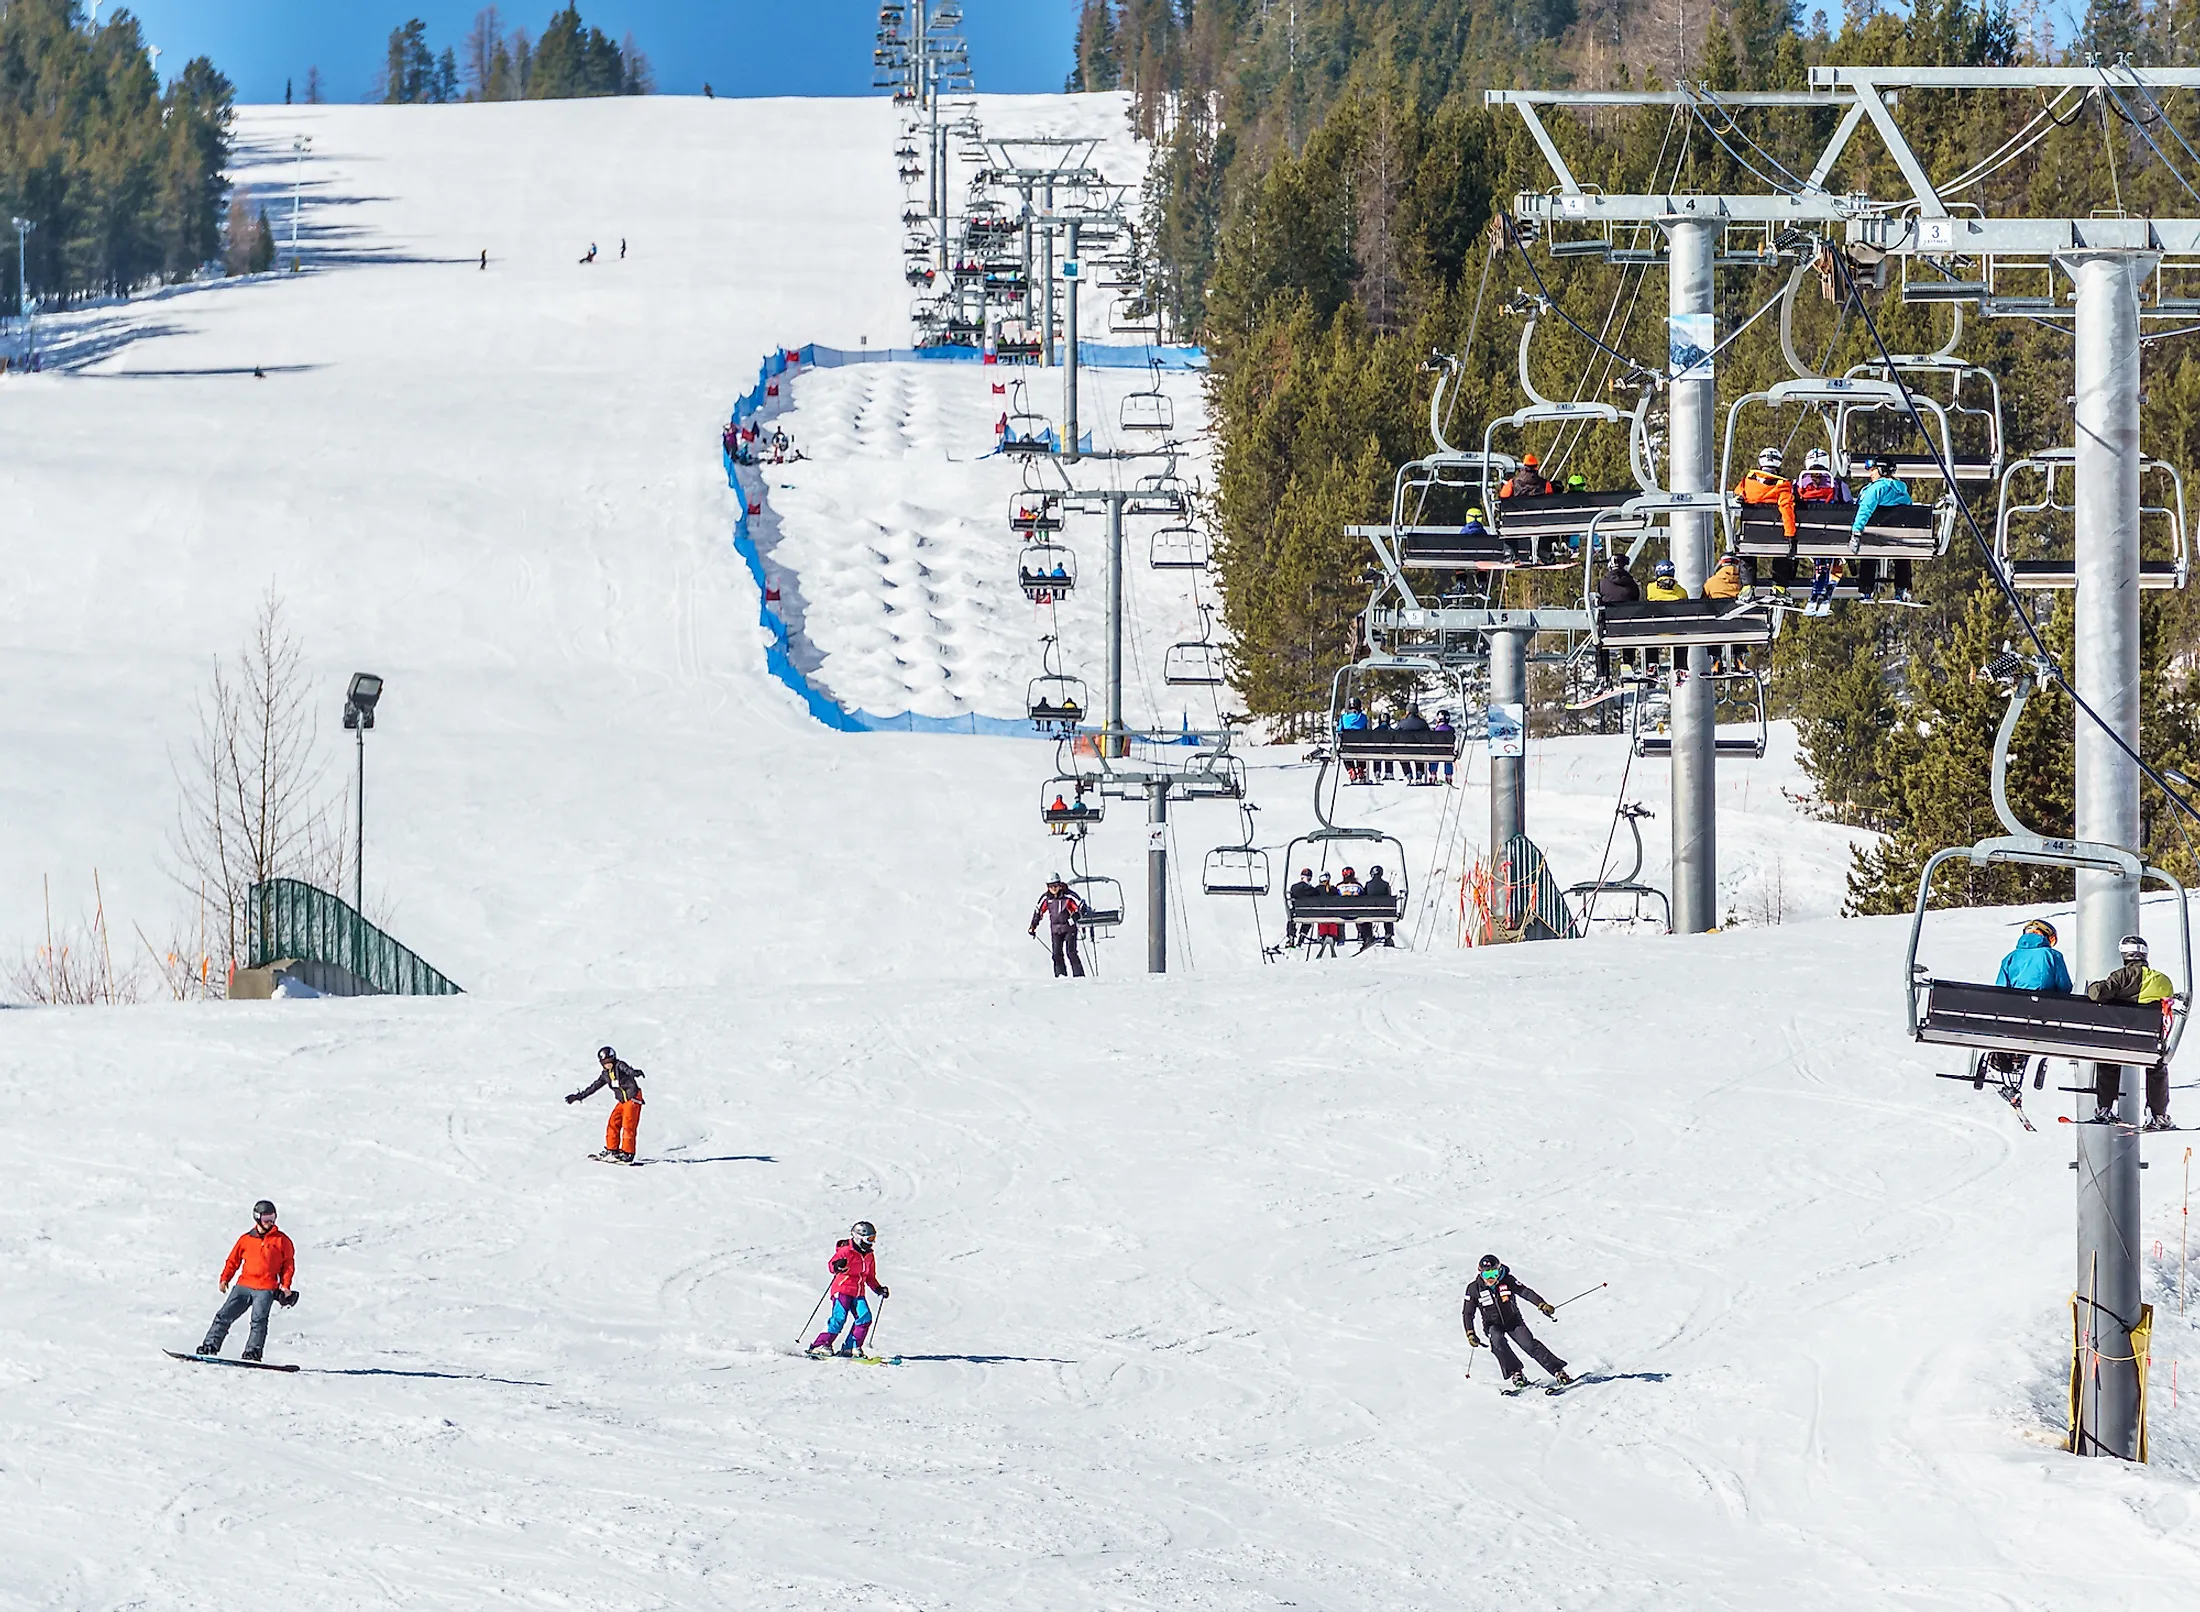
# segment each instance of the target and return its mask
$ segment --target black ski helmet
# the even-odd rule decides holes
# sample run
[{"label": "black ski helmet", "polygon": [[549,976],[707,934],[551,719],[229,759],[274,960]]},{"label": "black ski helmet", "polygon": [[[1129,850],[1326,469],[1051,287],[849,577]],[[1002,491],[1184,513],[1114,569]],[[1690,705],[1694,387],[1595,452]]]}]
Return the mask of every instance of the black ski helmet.
[{"label": "black ski helmet", "polygon": [[253,1213],[256,1218],[264,1216],[272,1218],[277,1215],[276,1207],[271,1200],[261,1199],[256,1202],[253,1207]]},{"label": "black ski helmet", "polygon": [[1485,1254],[1479,1261],[1479,1273],[1486,1275],[1493,1274],[1503,1269],[1503,1262],[1495,1254]]},{"label": "black ski helmet", "polygon": [[857,1221],[850,1229],[850,1241],[860,1250],[868,1250],[874,1243],[877,1235],[875,1226],[870,1221]]},{"label": "black ski helmet", "polygon": [[616,1057],[615,1049],[608,1045],[599,1047],[597,1055],[599,1063],[615,1061]]}]

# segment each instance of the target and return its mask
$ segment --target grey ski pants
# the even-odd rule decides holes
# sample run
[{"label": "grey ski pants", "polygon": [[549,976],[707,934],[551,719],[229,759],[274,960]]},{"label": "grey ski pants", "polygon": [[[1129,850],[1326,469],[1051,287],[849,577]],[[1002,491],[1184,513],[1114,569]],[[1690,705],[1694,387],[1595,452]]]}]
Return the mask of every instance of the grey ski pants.
[{"label": "grey ski pants", "polygon": [[209,1327],[202,1349],[207,1352],[219,1352],[231,1327],[250,1310],[251,1320],[246,1347],[254,1352],[264,1349],[271,1310],[276,1294],[274,1289],[254,1289],[238,1284],[232,1286]]},{"label": "grey ski pants", "polygon": [[1508,1333],[1492,1331],[1490,1345],[1500,1372],[1508,1379],[1522,1370],[1521,1362],[1513,1347],[1514,1343],[1545,1369],[1555,1375],[1565,1371],[1565,1362],[1542,1345],[1525,1326],[1514,1328]]}]

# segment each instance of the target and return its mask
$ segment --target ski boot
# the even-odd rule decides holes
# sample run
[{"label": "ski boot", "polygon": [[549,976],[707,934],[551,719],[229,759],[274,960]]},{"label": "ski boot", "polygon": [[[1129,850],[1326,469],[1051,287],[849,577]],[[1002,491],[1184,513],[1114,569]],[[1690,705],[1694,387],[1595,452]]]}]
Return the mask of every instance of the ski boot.
[{"label": "ski boot", "polygon": [[221,1350],[219,1346],[202,1342],[194,1352],[201,1356],[219,1358]]},{"label": "ski boot", "polygon": [[2120,1123],[2120,1117],[2114,1108],[2106,1106],[2098,1106],[2091,1122],[2097,1124],[2111,1125]]},{"label": "ski boot", "polygon": [[1574,1385],[1577,1379],[1567,1371],[1561,1370],[1553,1376],[1553,1385],[1559,1387],[1566,1387]]},{"label": "ski boot", "polygon": [[260,1362],[264,1356],[261,1349],[247,1346],[242,1352],[241,1359],[250,1362]]},{"label": "ski boot", "polygon": [[1509,1386],[1515,1389],[1523,1389],[1529,1385],[1526,1373],[1522,1370],[1513,1373],[1507,1380]]},{"label": "ski boot", "polygon": [[635,1154],[630,1151],[620,1150],[613,1152],[610,1156],[616,1162],[629,1165],[635,1163]]}]

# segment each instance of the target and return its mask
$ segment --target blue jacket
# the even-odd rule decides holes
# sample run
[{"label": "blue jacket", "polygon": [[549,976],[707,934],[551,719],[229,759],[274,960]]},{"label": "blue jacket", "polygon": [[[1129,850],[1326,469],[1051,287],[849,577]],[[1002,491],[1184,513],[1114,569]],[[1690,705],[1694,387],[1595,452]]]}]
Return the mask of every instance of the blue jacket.
[{"label": "blue jacket", "polygon": [[1882,505],[1910,505],[1912,500],[1906,484],[1895,478],[1879,478],[1867,485],[1857,503],[1857,511],[1852,524],[1852,533],[1862,533],[1875,511]]},{"label": "blue jacket", "polygon": [[1339,718],[1338,726],[1340,730],[1362,730],[1368,728],[1368,720],[1363,711],[1348,711]]},{"label": "blue jacket", "polygon": [[2002,962],[1997,980],[1999,986],[2029,990],[2069,993],[2073,990],[2072,980],[2063,957],[2041,934],[2028,932],[2020,936],[2014,949]]}]

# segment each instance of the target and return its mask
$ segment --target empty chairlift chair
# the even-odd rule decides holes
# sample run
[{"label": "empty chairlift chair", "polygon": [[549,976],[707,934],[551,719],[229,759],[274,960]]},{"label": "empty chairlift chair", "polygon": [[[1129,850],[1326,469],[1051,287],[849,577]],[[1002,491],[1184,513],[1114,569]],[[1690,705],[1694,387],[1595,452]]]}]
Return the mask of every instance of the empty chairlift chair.
[{"label": "empty chairlift chair", "polygon": [[1209,565],[1209,547],[1206,533],[1188,520],[1179,520],[1156,530],[1150,539],[1149,554],[1150,568],[1156,570],[1203,570]]},{"label": "empty chairlift chair", "polygon": [[1226,685],[1226,678],[1221,647],[1212,641],[1212,607],[1203,604],[1199,608],[1202,631],[1197,639],[1168,645],[1164,657],[1163,678],[1166,685],[1183,687],[1218,687]]},{"label": "empty chairlift chair", "polygon": [[[2040,452],[2011,462],[2002,478],[1995,540],[1996,556],[2013,585],[2025,590],[2061,590],[2075,587],[2073,478],[2075,453],[2068,448]],[[2139,586],[2143,589],[2182,589],[2189,577],[2184,486],[2176,466],[2158,459],[2141,458],[2141,481]],[[2014,551],[2043,546],[2042,530],[2051,532],[2055,552],[2021,555]],[[2021,500],[2024,482],[2035,478],[2044,485],[2037,500]]]},{"label": "empty chairlift chair", "polygon": [[[1761,759],[1766,751],[1769,733],[1764,682],[1760,675],[1719,676],[1714,679],[1714,749],[1716,756],[1740,759]],[[1638,700],[1635,705],[1634,753],[1641,758],[1670,758],[1674,750],[1670,731],[1645,730],[1641,725],[1646,702]]]},{"label": "empty chairlift chair", "polygon": [[1152,381],[1149,387],[1125,394],[1119,406],[1119,427],[1126,432],[1167,432],[1174,428],[1173,403],[1162,387],[1160,366],[1157,361],[1151,368]]},{"label": "empty chairlift chair", "polygon": [[1080,904],[1074,920],[1080,931],[1100,936],[1119,926],[1124,918],[1124,901],[1120,883],[1111,877],[1082,874],[1067,880],[1068,887]]},{"label": "empty chairlift chair", "polygon": [[1266,896],[1270,888],[1270,867],[1267,852],[1254,845],[1253,806],[1240,805],[1244,839],[1236,844],[1214,848],[1207,853],[1202,866],[1202,890],[1207,895],[1254,897]]}]

